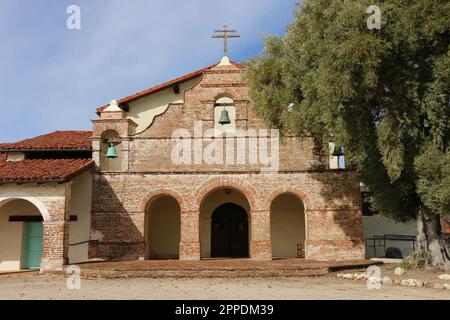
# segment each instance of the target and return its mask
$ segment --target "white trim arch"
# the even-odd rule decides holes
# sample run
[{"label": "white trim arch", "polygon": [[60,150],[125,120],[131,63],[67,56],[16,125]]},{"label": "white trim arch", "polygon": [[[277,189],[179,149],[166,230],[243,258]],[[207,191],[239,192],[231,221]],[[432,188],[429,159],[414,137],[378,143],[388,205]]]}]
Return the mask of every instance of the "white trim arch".
[{"label": "white trim arch", "polygon": [[38,209],[40,213],[43,217],[44,222],[47,222],[51,220],[48,211],[46,207],[40,200],[33,196],[26,193],[18,192],[12,192],[10,193],[0,194],[0,207],[4,204],[10,201],[15,200],[23,200],[27,201],[31,203]]}]

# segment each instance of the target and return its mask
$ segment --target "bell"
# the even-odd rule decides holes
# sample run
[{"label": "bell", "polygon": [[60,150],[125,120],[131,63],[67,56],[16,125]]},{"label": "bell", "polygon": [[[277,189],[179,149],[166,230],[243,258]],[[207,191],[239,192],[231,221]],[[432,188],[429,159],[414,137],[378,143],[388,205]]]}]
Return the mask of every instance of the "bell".
[{"label": "bell", "polygon": [[231,122],[230,118],[229,117],[228,111],[227,110],[223,110],[221,113],[221,115],[219,120],[219,124],[223,125],[228,124],[232,123]]},{"label": "bell", "polygon": [[344,156],[344,153],[342,148],[338,147],[336,147],[333,152],[332,155],[333,156],[339,157]]},{"label": "bell", "polygon": [[116,158],[118,157],[116,149],[113,143],[111,143],[107,151],[106,157],[109,158]]}]

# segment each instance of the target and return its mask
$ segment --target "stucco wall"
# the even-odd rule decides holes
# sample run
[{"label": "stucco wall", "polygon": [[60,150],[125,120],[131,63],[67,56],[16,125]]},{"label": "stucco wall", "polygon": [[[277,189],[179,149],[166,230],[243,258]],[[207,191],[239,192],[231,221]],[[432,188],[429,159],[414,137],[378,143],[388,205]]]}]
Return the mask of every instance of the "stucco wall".
[{"label": "stucco wall", "polygon": [[13,215],[18,216],[23,216],[40,215],[38,209],[30,203],[24,200],[11,200],[0,207],[0,271],[20,270],[22,261],[23,245],[23,230],[24,222],[9,222],[9,216]]},{"label": "stucco wall", "polygon": [[[77,220],[79,221],[70,222],[69,229],[69,244],[75,244],[88,241],[90,236],[91,205],[92,187],[92,177],[90,172],[86,172],[73,179],[71,193],[71,202],[69,215],[77,215]],[[69,263],[76,263],[86,261],[88,258],[88,243],[77,245],[75,246],[69,245]]]},{"label": "stucco wall", "polygon": [[157,92],[129,104],[130,110],[127,114],[128,118],[133,120],[137,124],[136,133],[140,133],[149,127],[152,123],[155,117],[165,112],[169,104],[182,102],[183,100],[184,91],[194,86],[200,80],[197,78],[180,84],[180,94],[175,94],[172,87]]}]

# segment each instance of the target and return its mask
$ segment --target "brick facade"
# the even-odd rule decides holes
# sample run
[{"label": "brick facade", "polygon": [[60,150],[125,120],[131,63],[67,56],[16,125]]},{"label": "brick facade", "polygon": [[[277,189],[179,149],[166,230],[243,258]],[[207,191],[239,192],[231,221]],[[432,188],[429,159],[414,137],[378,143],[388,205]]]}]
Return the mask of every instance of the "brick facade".
[{"label": "brick facade", "polygon": [[102,133],[108,130],[116,130],[122,139],[121,171],[107,172],[98,167],[94,176],[92,201],[90,258],[125,259],[136,259],[145,257],[145,216],[148,205],[161,195],[167,195],[176,199],[180,207],[181,229],[179,252],[181,260],[200,260],[200,208],[205,198],[214,191],[223,188],[236,190],[245,196],[249,204],[250,258],[257,260],[268,260],[272,258],[270,211],[272,201],[280,194],[289,193],[301,200],[305,208],[306,231],[305,258],[323,260],[364,258],[364,249],[359,181],[355,172],[343,170],[328,170],[327,158],[315,152],[312,137],[284,137],[281,142],[279,155],[280,161],[279,171],[272,173],[260,173],[261,166],[253,164],[240,165],[212,164],[177,165],[170,159],[174,143],[171,139],[172,132],[180,127],[192,130],[195,121],[201,121],[203,131],[214,127],[213,109],[215,101],[224,95],[233,99],[236,109],[236,127],[244,129],[263,129],[264,125],[254,112],[248,97],[248,88],[242,76],[243,69],[233,64],[226,66],[216,66],[204,71],[200,82],[184,93],[183,103],[170,104],[164,113],[156,117],[149,128],[138,134],[132,134],[136,125],[123,113],[107,114],[102,111],[100,119],[93,121],[93,158],[99,165]]}]

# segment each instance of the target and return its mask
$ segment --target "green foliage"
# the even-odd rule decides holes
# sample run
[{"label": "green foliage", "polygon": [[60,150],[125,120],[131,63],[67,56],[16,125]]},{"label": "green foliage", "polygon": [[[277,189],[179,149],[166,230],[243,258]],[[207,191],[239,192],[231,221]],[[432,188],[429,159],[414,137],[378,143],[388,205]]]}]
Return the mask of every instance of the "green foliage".
[{"label": "green foliage", "polygon": [[363,181],[373,194],[370,200],[373,209],[401,221],[412,219],[420,206],[425,205],[440,213],[450,213],[449,151],[450,143],[450,27],[450,3],[446,0],[380,0],[377,4],[382,10],[381,30],[367,28],[367,8],[374,2],[369,0],[306,0],[295,12],[295,18],[284,37],[268,37],[264,54],[247,62],[247,76],[251,86],[251,97],[258,111],[269,125],[291,132],[312,134],[325,152],[330,140],[345,148],[347,165],[359,171]]},{"label": "green foliage", "polygon": [[429,258],[429,254],[424,251],[420,250],[414,250],[410,255],[403,259],[400,265],[400,267],[404,268],[405,269],[414,269],[421,268],[427,265]]},{"label": "green foliage", "polygon": [[415,162],[418,173],[417,192],[420,194],[423,201],[428,207],[433,208],[440,214],[446,214],[450,213],[450,151],[448,151],[444,154],[441,150],[439,150],[434,143],[430,143],[423,148],[423,152],[417,157]]}]

